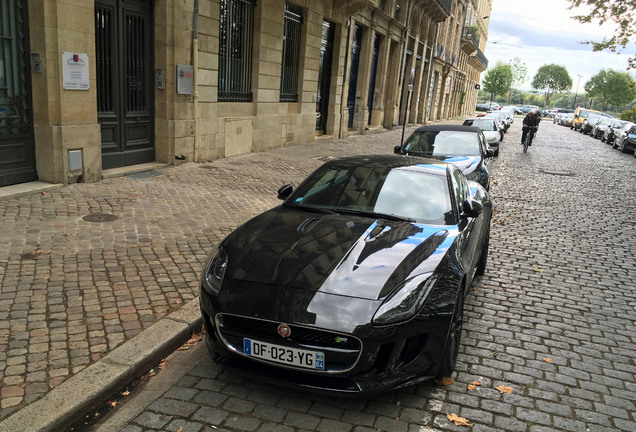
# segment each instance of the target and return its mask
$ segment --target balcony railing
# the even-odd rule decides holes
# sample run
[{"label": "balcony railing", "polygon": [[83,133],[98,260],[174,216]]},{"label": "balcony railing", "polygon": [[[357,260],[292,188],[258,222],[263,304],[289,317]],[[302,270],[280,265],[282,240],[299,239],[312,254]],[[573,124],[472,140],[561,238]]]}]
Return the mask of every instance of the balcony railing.
[{"label": "balcony railing", "polygon": [[478,49],[476,55],[476,57],[487,69],[488,65],[488,61],[486,57],[480,49]]},{"label": "balcony railing", "polygon": [[479,47],[479,43],[480,39],[478,35],[477,34],[477,29],[476,27],[466,26],[463,31],[462,38],[472,40],[472,41],[476,47]]},{"label": "balcony railing", "polygon": [[452,6],[452,0],[435,0],[439,5],[442,9],[444,9],[447,15],[449,16],[451,12]]}]

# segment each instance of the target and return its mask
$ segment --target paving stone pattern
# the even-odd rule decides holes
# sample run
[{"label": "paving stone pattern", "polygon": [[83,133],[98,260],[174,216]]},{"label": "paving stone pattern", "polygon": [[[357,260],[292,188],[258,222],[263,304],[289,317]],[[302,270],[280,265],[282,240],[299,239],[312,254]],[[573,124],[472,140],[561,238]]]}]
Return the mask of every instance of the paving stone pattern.
[{"label": "paving stone pattern", "polygon": [[[544,121],[530,151],[523,155],[520,144],[520,118],[508,133],[495,162],[492,194],[495,206],[487,275],[476,280],[466,299],[465,326],[455,380],[449,387],[428,383],[373,398],[348,399],[320,396],[252,382],[205,359],[122,430],[129,432],[162,430],[179,431],[434,431],[636,431],[636,347],[636,226],[632,217],[636,200],[636,159],[594,139]],[[0,237],[0,337],[0,368],[2,375],[2,415],[44,392],[195,295],[201,264],[212,245],[244,220],[276,204],[275,191],[282,183],[297,182],[328,157],[344,154],[387,153],[399,142],[401,130],[389,133],[336,140],[220,160],[207,164],[188,164],[160,170],[163,175],[141,179],[119,178],[88,185],[75,185],[47,195],[0,203],[3,227]],[[80,218],[92,212],[116,213],[118,220],[106,223],[86,223]],[[446,418],[451,412],[469,419],[471,427],[454,425]],[[500,385],[511,388],[511,394],[496,390]],[[473,381],[482,383],[469,390]]]},{"label": "paving stone pattern", "polygon": [[[431,382],[376,397],[352,399],[320,396],[246,380],[239,373],[217,366],[208,356],[125,428],[125,432],[163,430],[216,431],[349,431],[356,432],[509,431],[522,432],[561,431],[599,432],[604,431],[636,431],[636,324],[636,227],[632,217],[636,200],[636,160],[598,141],[545,121],[530,151],[523,155],[520,144],[520,118],[508,132],[495,165],[492,192],[496,210],[492,225],[489,264],[486,275],[475,282],[466,300],[466,318],[458,366],[450,386],[441,386]],[[453,413],[466,418],[473,426],[455,426],[446,416]],[[364,140],[369,150],[380,151],[379,141],[387,137],[369,137]],[[305,150],[296,149],[275,153],[279,161]],[[510,393],[501,392],[499,386],[509,387]],[[475,380],[482,384],[469,388]]]},{"label": "paving stone pattern", "polygon": [[[323,139],[314,144],[262,153],[248,154],[202,164],[193,163],[86,184],[74,184],[52,192],[0,202],[0,421],[25,405],[36,400],[122,343],[198,295],[198,282],[203,263],[213,246],[244,221],[278,204],[275,191],[286,182],[297,184],[327,158],[344,154],[358,154],[371,141],[378,152],[390,152],[400,139],[400,130],[368,137],[359,136],[345,140]],[[94,214],[117,216],[108,222],[87,222],[83,217]]]}]

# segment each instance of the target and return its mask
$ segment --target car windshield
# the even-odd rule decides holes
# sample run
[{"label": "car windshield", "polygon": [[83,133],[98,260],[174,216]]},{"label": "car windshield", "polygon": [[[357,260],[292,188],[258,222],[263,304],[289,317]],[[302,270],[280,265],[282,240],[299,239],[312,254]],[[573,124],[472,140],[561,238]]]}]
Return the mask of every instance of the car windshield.
[{"label": "car windshield", "polygon": [[416,131],[411,136],[405,145],[404,152],[414,155],[423,156],[476,156],[480,155],[480,151],[478,135],[474,132],[452,131]]},{"label": "car windshield", "polygon": [[601,125],[609,125],[613,123],[614,121],[614,119],[610,118],[602,118],[600,122]]},{"label": "car windshield", "polygon": [[353,167],[346,165],[331,164],[320,168],[307,178],[292,194],[286,201],[284,205],[313,210],[351,214],[382,219],[403,219],[439,225],[447,225],[452,223],[453,217],[445,169],[441,168],[439,174],[421,172],[409,167],[365,166]]},{"label": "car windshield", "polygon": [[491,120],[483,118],[477,119],[468,119],[464,121],[463,126],[470,126],[479,127],[483,131],[497,131],[497,127],[495,123]]}]

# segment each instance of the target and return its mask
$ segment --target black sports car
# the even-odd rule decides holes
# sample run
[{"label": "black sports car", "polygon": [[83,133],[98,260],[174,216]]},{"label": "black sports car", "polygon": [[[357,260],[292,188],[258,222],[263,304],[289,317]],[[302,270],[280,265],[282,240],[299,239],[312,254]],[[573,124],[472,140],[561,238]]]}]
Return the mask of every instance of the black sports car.
[{"label": "black sports car", "polygon": [[337,158],[325,163],[294,189],[290,184],[277,191],[284,203],[246,222],[225,238],[210,255],[202,274],[200,299],[208,346],[215,359],[261,379],[322,392],[356,395],[369,394],[414,384],[438,376],[448,376],[455,366],[461,333],[464,296],[476,273],[482,275],[486,267],[492,206],[487,191],[476,182],[469,182],[455,165],[418,157],[380,155]]},{"label": "black sports car", "polygon": [[496,151],[490,148],[484,133],[480,128],[475,126],[438,125],[420,127],[413,132],[402,145],[394,147],[394,153],[427,157],[452,163],[459,167],[468,179],[479,182],[488,191],[490,183],[489,166],[492,158],[498,151],[498,142]]}]

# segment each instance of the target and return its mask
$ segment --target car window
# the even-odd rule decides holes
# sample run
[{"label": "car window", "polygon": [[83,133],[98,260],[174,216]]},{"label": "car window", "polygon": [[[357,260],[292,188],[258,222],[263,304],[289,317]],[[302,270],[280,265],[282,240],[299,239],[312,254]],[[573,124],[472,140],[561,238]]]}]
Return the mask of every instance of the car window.
[{"label": "car window", "polygon": [[464,121],[463,126],[472,126],[480,128],[483,131],[497,131],[497,127],[494,121],[483,118],[477,119],[468,119]]},{"label": "car window", "polygon": [[470,155],[474,156],[480,154],[477,136],[474,132],[452,131],[416,131],[411,136],[405,145],[404,152],[415,155],[424,156],[449,156]]},{"label": "car window", "polygon": [[318,170],[303,182],[286,201],[286,205],[337,211],[344,210],[393,215],[427,223],[443,225],[451,223],[453,216],[451,208],[448,186],[445,175],[421,172],[407,168],[393,168],[384,166],[343,168],[332,165]]}]

